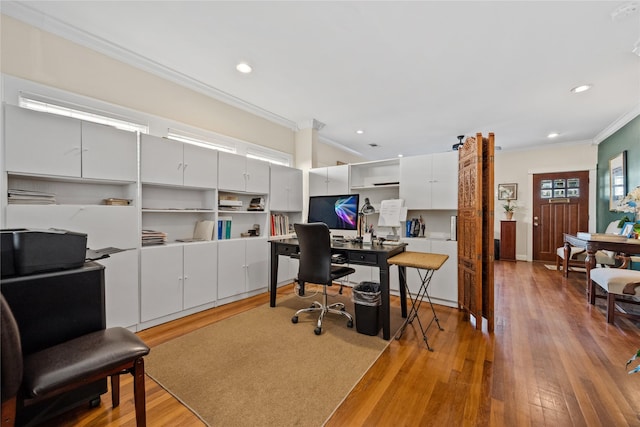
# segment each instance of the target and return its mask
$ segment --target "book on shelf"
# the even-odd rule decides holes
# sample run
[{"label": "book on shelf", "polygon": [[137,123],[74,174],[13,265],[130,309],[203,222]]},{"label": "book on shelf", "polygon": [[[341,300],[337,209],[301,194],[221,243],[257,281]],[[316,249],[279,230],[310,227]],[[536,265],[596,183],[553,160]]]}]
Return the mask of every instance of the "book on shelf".
[{"label": "book on shelf", "polygon": [[240,200],[234,200],[220,199],[218,205],[221,207],[242,207],[244,203]]},{"label": "book on shelf", "polygon": [[289,234],[290,230],[290,226],[289,219],[288,215],[284,214],[271,214],[271,236],[279,236]]},{"label": "book on shelf", "polygon": [[8,189],[8,204],[22,204],[45,205],[56,204],[56,197],[54,193],[51,193],[39,191],[18,189]]},{"label": "book on shelf", "polygon": [[115,198],[106,198],[108,199],[103,199],[105,205],[118,206],[128,206],[130,205],[132,201],[131,199]]},{"label": "book on shelf", "polygon": [[201,220],[196,222],[193,239],[198,240],[208,241],[214,239],[214,226],[215,222],[211,220]]},{"label": "book on shelf", "polygon": [[231,231],[232,217],[228,216],[218,216],[218,240],[231,239]]}]

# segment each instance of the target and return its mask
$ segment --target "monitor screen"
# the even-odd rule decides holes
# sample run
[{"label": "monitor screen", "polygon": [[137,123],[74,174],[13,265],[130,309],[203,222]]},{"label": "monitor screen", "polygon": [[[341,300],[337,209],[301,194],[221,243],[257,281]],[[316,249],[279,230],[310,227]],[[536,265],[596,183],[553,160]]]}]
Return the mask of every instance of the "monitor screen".
[{"label": "monitor screen", "polygon": [[359,205],[359,194],[352,194],[350,195],[314,196],[310,197],[309,201],[308,218],[308,223],[319,222],[324,222],[330,229],[349,230],[357,230],[358,213]]}]

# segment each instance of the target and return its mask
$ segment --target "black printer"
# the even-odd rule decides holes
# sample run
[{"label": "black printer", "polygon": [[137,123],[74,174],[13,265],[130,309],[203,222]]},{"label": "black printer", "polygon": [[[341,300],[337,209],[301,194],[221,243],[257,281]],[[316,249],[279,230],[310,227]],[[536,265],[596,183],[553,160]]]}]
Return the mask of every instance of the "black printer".
[{"label": "black printer", "polygon": [[0,229],[1,277],[20,276],[43,272],[79,268],[84,264],[86,256],[87,234],[52,228],[47,230],[29,229]]}]

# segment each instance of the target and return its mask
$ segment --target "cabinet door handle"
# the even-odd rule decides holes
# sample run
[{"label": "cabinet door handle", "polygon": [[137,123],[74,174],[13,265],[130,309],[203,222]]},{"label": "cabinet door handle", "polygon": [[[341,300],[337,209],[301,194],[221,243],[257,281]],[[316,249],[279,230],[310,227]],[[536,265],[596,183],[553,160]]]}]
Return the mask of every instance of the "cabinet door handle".
[{"label": "cabinet door handle", "polygon": [[181,169],[183,164],[181,163],[183,162],[179,162],[177,168],[177,169]]},{"label": "cabinet door handle", "polygon": [[185,171],[188,166],[187,162],[186,164],[185,162],[183,166],[183,171]]}]

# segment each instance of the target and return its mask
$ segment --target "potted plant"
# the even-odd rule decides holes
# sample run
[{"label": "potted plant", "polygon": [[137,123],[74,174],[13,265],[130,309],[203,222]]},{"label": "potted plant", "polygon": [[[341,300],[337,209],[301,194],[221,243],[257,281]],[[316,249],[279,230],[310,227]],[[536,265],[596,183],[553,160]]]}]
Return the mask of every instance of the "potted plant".
[{"label": "potted plant", "polygon": [[505,214],[507,220],[511,220],[514,212],[517,207],[516,205],[511,203],[511,199],[508,199],[506,204],[503,204],[503,206]]}]

